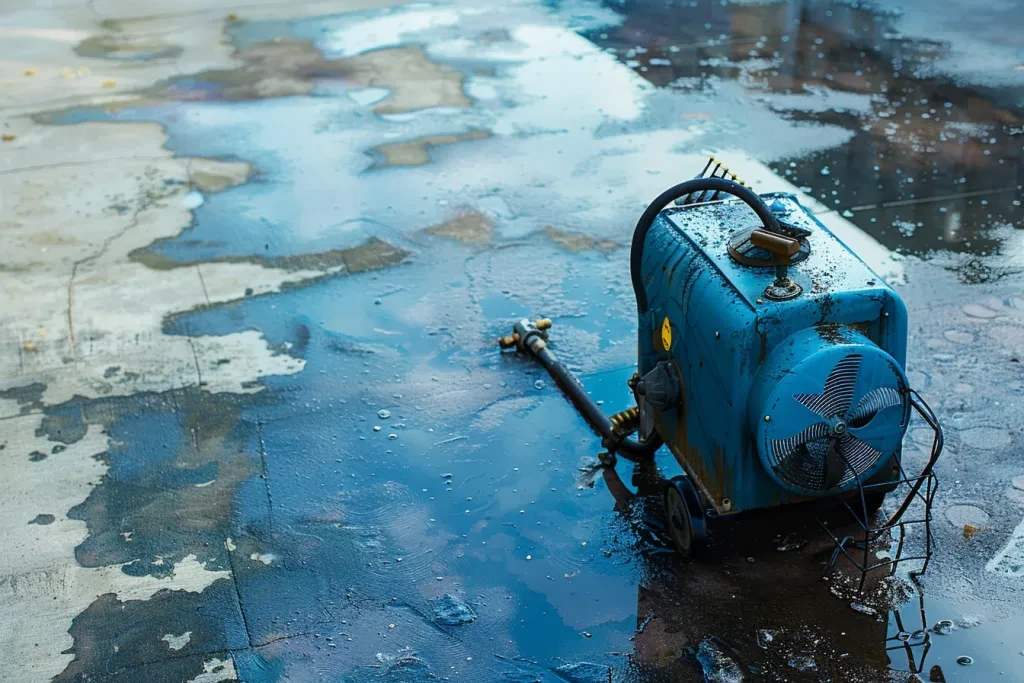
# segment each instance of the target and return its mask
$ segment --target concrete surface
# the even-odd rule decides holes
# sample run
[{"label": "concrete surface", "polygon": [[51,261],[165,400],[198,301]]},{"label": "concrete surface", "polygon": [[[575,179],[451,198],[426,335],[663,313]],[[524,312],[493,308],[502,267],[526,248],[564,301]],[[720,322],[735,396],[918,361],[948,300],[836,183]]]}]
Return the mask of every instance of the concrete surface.
[{"label": "concrete surface", "polygon": [[[1024,680],[1022,393],[1024,389],[1024,241],[1021,236],[1022,48],[1008,7],[941,9],[910,2],[903,13],[851,3],[454,2],[127,2],[0,3],[0,494],[0,670],[8,681],[449,680],[493,681],[702,680],[714,650],[750,678],[906,680],[920,662],[886,650],[886,637],[950,618],[962,627],[931,639],[921,677],[938,665],[948,681]],[[920,592],[880,615],[865,615],[820,585],[820,546],[792,554],[772,552],[774,519],[737,531],[703,564],[671,559],[645,515],[644,473],[636,473],[642,507],[620,480],[591,469],[600,444],[536,368],[497,353],[492,341],[519,315],[554,317],[554,344],[611,410],[626,406],[635,324],[626,248],[635,218],[660,190],[699,171],[711,150],[758,190],[792,190],[903,294],[911,314],[910,378],[941,416],[949,434],[933,528],[937,551]],[[471,624],[441,627],[430,618],[434,598],[461,595],[477,614]],[[908,435],[908,464],[921,466],[927,435],[917,428]],[[760,607],[774,576],[788,583]]]}]

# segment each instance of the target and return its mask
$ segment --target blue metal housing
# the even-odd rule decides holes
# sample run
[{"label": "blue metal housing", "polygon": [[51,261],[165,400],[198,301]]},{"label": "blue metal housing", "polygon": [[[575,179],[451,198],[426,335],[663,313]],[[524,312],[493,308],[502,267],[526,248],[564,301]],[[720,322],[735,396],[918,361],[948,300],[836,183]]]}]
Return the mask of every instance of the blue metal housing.
[{"label": "blue metal housing", "polygon": [[[775,277],[775,268],[739,264],[728,252],[729,239],[740,229],[759,226],[758,219],[746,204],[732,200],[662,210],[645,238],[641,271],[649,306],[639,321],[639,374],[646,375],[659,361],[674,360],[682,378],[684,399],[681,406],[655,415],[655,428],[715,509],[722,514],[804,500],[815,493],[785,486],[766,463],[766,417],[794,432],[808,425],[811,413],[794,401],[783,403],[775,395],[783,381],[808,394],[821,390],[838,358],[832,348],[864,359],[865,379],[859,379],[852,401],[863,398],[879,381],[904,390],[908,315],[900,296],[791,195],[778,193],[761,196],[781,222],[809,231],[807,259],[789,267],[789,276],[802,287],[802,294],[787,301],[772,301],[763,294]],[[908,418],[905,405],[882,412],[890,418],[888,435],[867,437],[898,458]],[[891,457],[886,457],[862,477],[875,483],[892,479]],[[662,348],[662,327],[666,317],[672,329],[669,349]]]}]

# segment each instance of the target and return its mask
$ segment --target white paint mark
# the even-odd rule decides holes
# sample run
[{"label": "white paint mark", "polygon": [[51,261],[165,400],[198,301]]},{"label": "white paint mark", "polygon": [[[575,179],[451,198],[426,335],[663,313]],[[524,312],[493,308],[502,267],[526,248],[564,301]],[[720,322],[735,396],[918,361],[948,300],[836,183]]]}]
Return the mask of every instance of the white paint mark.
[{"label": "white paint mark", "polygon": [[225,541],[225,547],[230,553],[236,550],[237,546],[235,545],[230,537],[227,537]]},{"label": "white paint mark", "polygon": [[122,532],[121,534],[126,542],[131,542],[131,536],[133,532]]},{"label": "white paint mark", "polygon": [[275,558],[274,554],[268,553],[257,553],[255,552],[250,555],[250,559],[254,561],[258,561],[266,565],[270,565]]},{"label": "white paint mark", "polygon": [[1022,521],[1013,532],[1007,544],[986,566],[987,571],[1012,577],[1024,576],[1024,521]]},{"label": "white paint mark", "polygon": [[209,486],[216,482],[215,478],[214,480],[209,480],[209,481],[193,485],[197,488],[204,488]]},{"label": "white paint mark", "polygon": [[191,631],[187,631],[178,636],[171,634],[167,634],[163,636],[162,640],[167,642],[170,649],[176,651],[181,650],[191,639]]},{"label": "white paint mark", "polygon": [[187,683],[219,683],[223,681],[231,681],[238,680],[236,671],[233,660],[229,658],[222,660],[216,657],[203,663],[204,673],[200,674]]}]

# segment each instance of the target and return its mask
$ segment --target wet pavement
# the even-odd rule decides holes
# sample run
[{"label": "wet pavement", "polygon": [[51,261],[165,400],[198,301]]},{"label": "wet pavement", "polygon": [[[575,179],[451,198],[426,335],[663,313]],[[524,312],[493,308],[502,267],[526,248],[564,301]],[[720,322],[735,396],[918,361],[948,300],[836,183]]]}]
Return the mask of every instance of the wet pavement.
[{"label": "wet pavement", "polygon": [[[939,9],[918,0],[890,9],[854,2],[455,2],[147,3],[95,0],[40,9],[0,4],[0,133],[0,285],[5,296],[0,323],[0,605],[0,666],[11,681],[657,681],[793,681],[1024,681],[1024,429],[1024,235],[1021,231],[1024,47],[1013,2]],[[936,553],[919,585],[903,572],[871,607],[820,578],[828,543],[798,513],[765,516],[721,529],[707,558],[683,563],[670,553],[661,534],[660,482],[679,468],[666,452],[654,468],[596,468],[600,443],[537,365],[497,350],[494,340],[525,314],[553,318],[552,344],[610,412],[628,406],[636,324],[626,248],[637,216],[659,191],[698,172],[708,151],[721,157],[758,191],[791,190],[902,293],[911,317],[908,374],[948,429],[932,528]],[[906,438],[907,465],[921,467],[929,440],[922,424]]]}]

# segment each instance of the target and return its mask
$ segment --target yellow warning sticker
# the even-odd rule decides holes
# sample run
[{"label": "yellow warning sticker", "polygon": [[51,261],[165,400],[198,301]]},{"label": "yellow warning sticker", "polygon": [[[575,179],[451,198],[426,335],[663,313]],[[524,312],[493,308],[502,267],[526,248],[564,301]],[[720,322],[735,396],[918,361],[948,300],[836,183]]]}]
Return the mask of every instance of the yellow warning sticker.
[{"label": "yellow warning sticker", "polygon": [[661,336],[662,348],[666,351],[670,350],[672,342],[672,333],[671,324],[667,316],[665,317],[661,329]]}]

